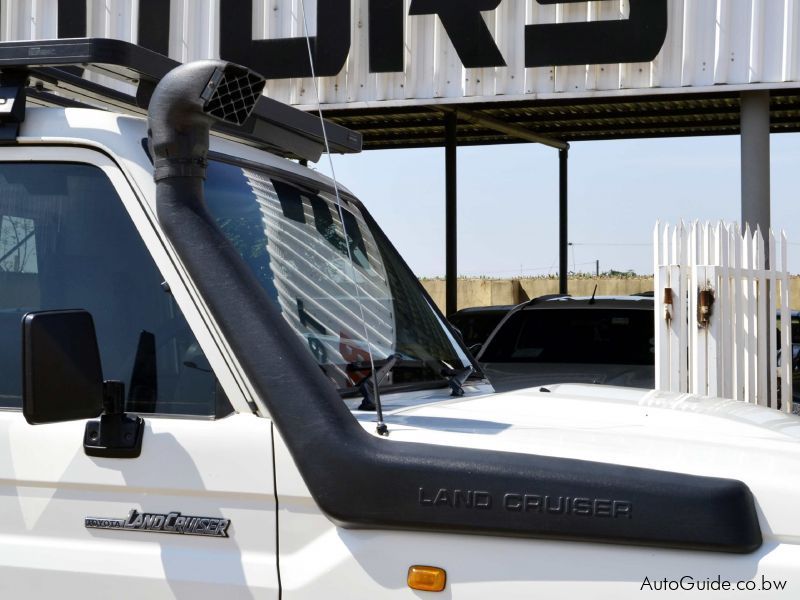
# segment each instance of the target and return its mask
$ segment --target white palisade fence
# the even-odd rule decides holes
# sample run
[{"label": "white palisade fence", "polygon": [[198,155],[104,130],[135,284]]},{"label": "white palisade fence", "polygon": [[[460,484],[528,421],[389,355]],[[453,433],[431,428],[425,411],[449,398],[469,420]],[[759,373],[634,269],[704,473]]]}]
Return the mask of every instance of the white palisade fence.
[{"label": "white palisade fence", "polygon": [[[741,230],[738,224],[712,224],[695,222],[690,227],[681,223],[676,226],[657,224],[654,232],[655,288],[655,373],[657,389],[730,398],[792,412],[792,353],[786,235],[782,231],[778,253],[774,233],[770,230],[766,247],[760,231]],[[784,358],[779,361],[778,345]]]}]

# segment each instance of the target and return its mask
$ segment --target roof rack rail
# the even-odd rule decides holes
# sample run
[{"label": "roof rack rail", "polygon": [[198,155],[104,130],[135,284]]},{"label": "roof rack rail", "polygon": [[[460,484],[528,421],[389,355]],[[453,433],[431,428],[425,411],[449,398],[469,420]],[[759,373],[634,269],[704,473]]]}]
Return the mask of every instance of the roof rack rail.
[{"label": "roof rack rail", "polygon": [[[4,124],[5,132],[0,131],[0,138],[7,138],[13,130],[14,137],[24,114],[24,98],[33,104],[74,107],[78,106],[109,109],[129,114],[144,115],[156,84],[170,71],[181,63],[143,47],[120,40],[100,38],[65,39],[7,42],[0,43],[0,103],[0,119]],[[332,152],[339,153],[361,152],[362,138],[360,134],[326,120],[324,132],[319,118],[262,95],[249,119],[240,127],[220,125],[213,128],[215,133],[286,157],[317,161],[324,150],[324,136],[326,132]],[[131,95],[83,78],[83,69],[135,85],[137,94]]]}]

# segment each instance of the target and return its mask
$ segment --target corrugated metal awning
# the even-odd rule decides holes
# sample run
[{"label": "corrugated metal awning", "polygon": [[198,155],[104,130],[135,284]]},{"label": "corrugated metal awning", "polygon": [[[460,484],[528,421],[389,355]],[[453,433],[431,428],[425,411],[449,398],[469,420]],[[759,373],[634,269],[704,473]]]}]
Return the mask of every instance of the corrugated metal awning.
[{"label": "corrugated metal awning", "polygon": [[[424,106],[389,107],[325,110],[326,117],[364,135],[364,149],[432,147],[445,145],[444,106],[456,108],[461,114],[458,127],[458,143],[465,146],[515,143],[527,140],[475,122],[484,117],[555,140],[568,142],[598,140],[739,134],[740,94],[737,90],[716,93],[622,96],[598,98],[531,100],[467,104],[459,106],[433,104]],[[771,129],[773,133],[800,131],[800,89],[782,89],[771,91]]]}]

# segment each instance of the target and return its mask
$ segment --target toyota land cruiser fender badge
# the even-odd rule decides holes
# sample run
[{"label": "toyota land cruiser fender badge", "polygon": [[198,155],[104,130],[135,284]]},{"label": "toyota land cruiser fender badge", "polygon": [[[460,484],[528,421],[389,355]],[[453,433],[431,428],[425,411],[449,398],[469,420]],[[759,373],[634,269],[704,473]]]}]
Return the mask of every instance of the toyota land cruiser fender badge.
[{"label": "toyota land cruiser fender badge", "polygon": [[91,517],[85,517],[85,527],[91,529],[103,529],[137,531],[215,537],[228,537],[227,530],[230,524],[229,519],[195,516],[185,516],[178,512],[171,512],[166,514],[154,513],[141,513],[133,508],[126,519]]}]

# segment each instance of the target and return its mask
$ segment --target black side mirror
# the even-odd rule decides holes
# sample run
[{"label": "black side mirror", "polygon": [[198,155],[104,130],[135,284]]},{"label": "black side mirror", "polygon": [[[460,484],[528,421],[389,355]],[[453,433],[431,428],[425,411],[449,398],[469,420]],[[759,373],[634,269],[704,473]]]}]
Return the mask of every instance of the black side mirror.
[{"label": "black side mirror", "polygon": [[140,417],[131,417],[124,413],[124,383],[117,381],[104,381],[94,325],[91,315],[82,309],[28,313],[23,319],[22,351],[23,359],[23,414],[30,425],[96,418],[102,414],[100,421],[87,421],[84,436],[84,451],[90,456],[121,458],[134,458],[140,455],[145,421]]},{"label": "black side mirror", "polygon": [[41,424],[95,418],[103,412],[103,382],[100,358],[93,321],[89,313],[80,309],[29,313],[23,319],[22,353],[23,357],[23,413],[29,424]]}]

